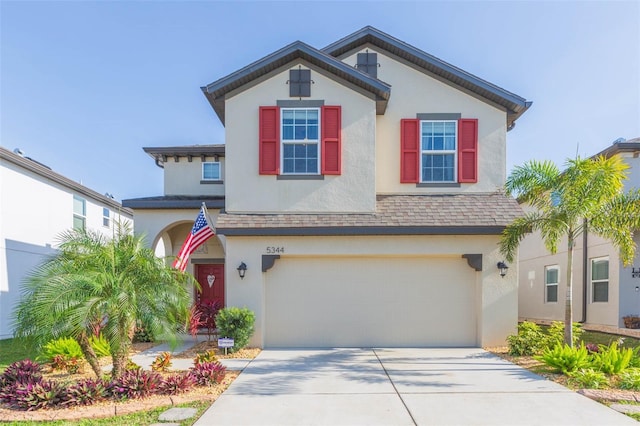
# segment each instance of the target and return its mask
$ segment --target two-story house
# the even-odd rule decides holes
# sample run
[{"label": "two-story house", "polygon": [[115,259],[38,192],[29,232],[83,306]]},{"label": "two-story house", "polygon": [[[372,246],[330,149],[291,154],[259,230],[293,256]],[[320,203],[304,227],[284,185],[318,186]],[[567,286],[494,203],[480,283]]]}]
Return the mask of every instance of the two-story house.
[{"label": "two-story house", "polygon": [[14,307],[19,300],[21,283],[33,269],[50,255],[54,254],[59,235],[63,232],[73,228],[91,229],[112,237],[114,226],[118,221],[133,221],[133,211],[123,207],[110,196],[100,194],[52,170],[47,166],[26,156],[18,149],[13,152],[0,146],[0,339],[12,337],[13,332],[11,316]]},{"label": "two-story house", "polygon": [[[205,201],[216,223],[217,236],[192,256],[190,269],[202,284],[204,298],[223,300],[226,306],[245,306],[256,312],[256,330],[252,344],[260,347],[479,346],[502,344],[518,323],[516,273],[500,274],[498,242],[503,228],[522,213],[517,203],[502,193],[506,172],[506,135],[531,102],[468,73],[372,27],[366,27],[320,50],[298,41],[201,88],[225,128],[225,145],[145,148],[165,172],[165,196],[124,201],[136,214],[136,231],[148,232],[159,255],[176,255],[201,203]],[[240,265],[247,266],[241,278]]]},{"label": "two-story house", "polygon": [[[589,228],[577,242],[574,249],[573,276],[573,320],[590,324],[624,327],[622,317],[629,315],[640,316],[640,249],[637,250],[633,263],[625,267],[619,259],[619,252],[611,242],[588,232]],[[538,320],[564,320],[565,305],[567,252],[566,247],[566,239],[559,244],[557,253],[552,255],[546,249],[538,232],[525,237],[520,247],[519,260],[519,314],[523,319]],[[596,156],[620,156],[629,167],[624,191],[640,187],[640,137],[626,141],[618,141],[600,152]],[[640,247],[640,233],[635,233],[635,244]]]}]

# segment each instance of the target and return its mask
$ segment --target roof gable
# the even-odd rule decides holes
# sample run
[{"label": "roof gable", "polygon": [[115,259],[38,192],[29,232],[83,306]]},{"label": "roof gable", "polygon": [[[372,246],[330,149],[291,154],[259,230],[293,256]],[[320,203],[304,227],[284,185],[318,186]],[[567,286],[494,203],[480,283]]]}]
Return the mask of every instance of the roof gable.
[{"label": "roof gable", "polygon": [[201,88],[210,103],[223,124],[225,123],[225,97],[228,93],[297,59],[302,59],[332,74],[369,92],[376,101],[377,110],[379,114],[383,113],[390,95],[391,86],[360,71],[327,54],[300,41],[297,41],[239,70]]},{"label": "roof gable", "polygon": [[325,47],[322,51],[334,57],[341,57],[367,44],[378,47],[423,69],[446,80],[454,85],[461,87],[487,100],[504,107],[507,111],[507,123],[509,127],[513,126],[515,121],[530,107],[532,103],[521,97],[467,72],[419,49],[393,37],[371,26],[367,26]]}]

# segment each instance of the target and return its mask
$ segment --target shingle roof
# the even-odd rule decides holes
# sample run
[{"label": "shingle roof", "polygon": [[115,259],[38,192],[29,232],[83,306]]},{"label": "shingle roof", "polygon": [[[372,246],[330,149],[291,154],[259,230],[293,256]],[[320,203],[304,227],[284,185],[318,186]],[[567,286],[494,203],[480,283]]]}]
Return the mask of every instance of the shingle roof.
[{"label": "shingle roof", "polygon": [[346,81],[371,93],[376,99],[378,113],[383,114],[390,95],[390,88],[388,84],[350,66],[324,52],[319,50],[300,41],[296,41],[233,73],[219,79],[201,88],[223,125],[225,124],[225,100],[226,94],[241,87],[254,80],[272,72],[292,61],[298,59],[302,59],[329,72],[338,76]]},{"label": "shingle roof", "polygon": [[423,235],[449,235],[498,234],[512,221],[523,214],[517,201],[500,193],[483,194],[431,195],[378,195],[376,212],[371,214],[233,214],[223,213],[218,216],[216,227],[218,233],[228,235]]},{"label": "shingle roof", "polygon": [[49,181],[54,182],[65,187],[108,206],[115,210],[120,212],[125,215],[132,216],[133,212],[111,197],[101,194],[62,175],[54,171],[47,166],[33,159],[19,155],[0,146],[0,160],[9,162],[38,175]]},{"label": "shingle roof", "polygon": [[367,26],[325,47],[322,51],[339,58],[344,56],[368,43],[383,49],[429,72],[441,77],[482,97],[507,108],[507,123],[509,127],[531,106],[532,102],[446,62],[390,35],[383,32],[371,26]]},{"label": "shingle roof", "polygon": [[593,157],[602,156],[608,157],[617,154],[621,152],[640,152],[640,137],[627,140],[623,140],[619,142],[616,142],[610,146],[598,153]]}]

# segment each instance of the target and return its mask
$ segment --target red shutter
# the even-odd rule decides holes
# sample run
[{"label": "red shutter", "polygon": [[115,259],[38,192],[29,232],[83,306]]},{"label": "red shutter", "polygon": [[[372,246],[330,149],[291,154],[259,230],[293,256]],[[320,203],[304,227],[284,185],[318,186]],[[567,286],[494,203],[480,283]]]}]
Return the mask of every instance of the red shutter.
[{"label": "red shutter", "polygon": [[478,147],[478,119],[459,119],[458,124],[458,181],[462,183],[475,183],[478,179],[477,155]]},{"label": "red shutter", "polygon": [[331,175],[341,175],[341,106],[322,106],[322,125],[321,130],[322,136],[322,145],[321,149],[322,163],[321,168],[322,174]]},{"label": "red shutter", "polygon": [[279,108],[275,106],[271,107],[261,106],[259,109],[259,173],[263,175],[275,175],[279,174],[280,168],[280,142],[279,131],[280,127],[279,112]]},{"label": "red shutter", "polygon": [[401,122],[401,174],[400,183],[419,183],[419,139],[420,129],[419,120],[415,119],[402,119]]}]

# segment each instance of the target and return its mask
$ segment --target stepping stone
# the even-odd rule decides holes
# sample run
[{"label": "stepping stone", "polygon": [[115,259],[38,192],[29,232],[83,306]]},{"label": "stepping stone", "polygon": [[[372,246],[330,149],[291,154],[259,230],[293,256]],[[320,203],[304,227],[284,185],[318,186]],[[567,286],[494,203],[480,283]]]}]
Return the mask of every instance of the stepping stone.
[{"label": "stepping stone", "polygon": [[635,414],[640,413],[640,405],[622,404],[613,404],[609,407],[619,412],[626,414]]},{"label": "stepping stone", "polygon": [[193,408],[172,408],[160,414],[159,419],[161,421],[180,421],[188,419],[193,417],[197,414],[197,409]]}]

